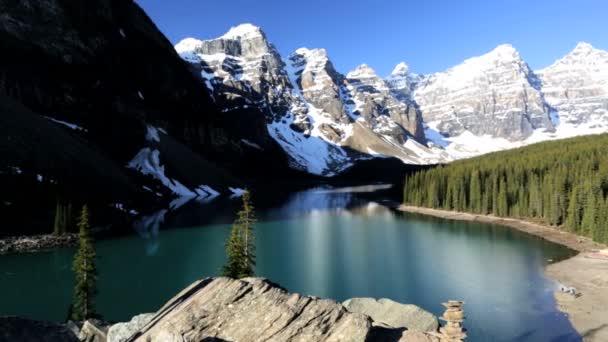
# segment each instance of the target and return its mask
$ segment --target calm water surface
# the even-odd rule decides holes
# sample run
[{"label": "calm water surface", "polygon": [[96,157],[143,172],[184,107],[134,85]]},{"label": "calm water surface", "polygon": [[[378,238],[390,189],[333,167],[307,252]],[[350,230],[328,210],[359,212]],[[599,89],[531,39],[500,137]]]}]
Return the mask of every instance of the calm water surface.
[{"label": "calm water surface", "polygon": [[[271,279],[292,291],[339,300],[355,297],[386,297],[400,302],[416,304],[438,315],[442,312],[441,302],[450,299],[465,300],[470,341],[580,341],[579,337],[563,314],[556,310],[552,292],[556,284],[543,276],[543,268],[550,259],[558,259],[573,255],[570,250],[511,229],[487,224],[451,221],[393,212],[354,193],[317,189],[294,194],[281,204],[258,210],[260,221],[256,226],[258,275]],[[154,311],[180,290],[196,279],[217,274],[225,259],[224,245],[238,201],[202,205],[188,204],[178,211],[162,211],[141,219],[135,227],[139,234],[97,243],[99,279],[98,311],[108,320],[127,320],[137,313]],[[0,315],[17,315],[57,321],[65,320],[72,293],[73,276],[70,270],[74,249],[60,249],[53,252],[0,256]],[[174,228],[159,231],[164,225]]]}]

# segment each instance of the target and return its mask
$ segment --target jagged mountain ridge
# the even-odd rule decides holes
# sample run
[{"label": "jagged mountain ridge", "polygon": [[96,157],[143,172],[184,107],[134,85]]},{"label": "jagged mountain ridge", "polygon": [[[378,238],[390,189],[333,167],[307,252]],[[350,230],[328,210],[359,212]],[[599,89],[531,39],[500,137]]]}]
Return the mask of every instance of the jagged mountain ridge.
[{"label": "jagged mountain ridge", "polygon": [[579,126],[607,130],[608,123],[608,52],[596,49],[588,43],[580,42],[571,52],[548,67],[536,72],[540,77],[547,102],[559,113],[560,123],[572,126]]},{"label": "jagged mountain ridge", "polygon": [[[260,28],[250,24],[235,26],[222,37],[209,40],[185,39],[175,46],[184,59],[194,64],[216,100],[222,103],[226,111],[244,106],[267,107],[266,116],[270,133],[290,156],[295,167],[317,174],[330,175],[339,173],[358,160],[381,155],[395,156],[407,163],[428,163],[444,162],[545,140],[606,131],[607,117],[605,53],[582,43],[566,57],[549,68],[534,72],[512,45],[504,44],[481,56],[472,58],[443,72],[430,75],[413,74],[406,63],[399,63],[388,77],[382,79],[367,65],[361,65],[345,75],[336,71],[325,49],[298,49],[286,59],[282,59]],[[311,162],[320,155],[327,156],[324,160]],[[242,92],[252,86],[253,92]],[[262,99],[258,94],[270,94]],[[574,79],[570,72],[577,70]],[[254,80],[254,85],[248,84],[249,79]]]},{"label": "jagged mountain ridge", "polygon": [[292,166],[310,173],[326,176],[331,176],[344,171],[358,161],[387,155],[396,157],[407,163],[416,164],[428,163],[428,159],[441,160],[425,145],[420,113],[417,107],[396,100],[383,80],[374,73],[352,73],[346,76],[337,72],[323,49],[299,49],[286,59],[281,58],[276,49],[268,40],[260,28],[250,24],[242,24],[231,29],[223,36],[210,40],[184,39],[174,47],[182,58],[190,63],[224,112],[250,107],[257,108],[264,113],[269,133],[290,157]]},{"label": "jagged mountain ridge", "polygon": [[399,92],[409,100],[413,99],[421,107],[427,139],[441,146],[455,159],[469,157],[489,152],[517,147],[545,140],[564,138],[587,134],[608,132],[608,52],[593,48],[589,43],[579,43],[573,51],[547,68],[537,71],[532,71],[512,45],[504,44],[484,55],[472,58],[446,71],[430,75],[417,75],[410,72],[404,63],[400,63],[387,79],[393,91]]}]

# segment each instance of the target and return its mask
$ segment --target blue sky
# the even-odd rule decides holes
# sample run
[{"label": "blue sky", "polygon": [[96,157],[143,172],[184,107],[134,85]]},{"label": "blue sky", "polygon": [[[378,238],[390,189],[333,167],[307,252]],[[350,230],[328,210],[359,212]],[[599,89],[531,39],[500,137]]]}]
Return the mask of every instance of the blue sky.
[{"label": "blue sky", "polygon": [[284,58],[300,47],[325,47],[338,71],[345,73],[362,63],[368,64],[382,76],[387,75],[399,61],[405,61],[415,73],[430,73],[440,71],[457,64],[470,57],[482,54],[503,43],[513,44],[534,70],[547,66],[574,48],[578,41],[586,41],[598,48],[608,50],[608,0],[402,0],[283,0],[204,0],[137,0],[167,37],[175,44],[184,37],[208,39],[220,36],[231,27],[240,23],[249,22],[262,27],[271,42],[275,44]]}]

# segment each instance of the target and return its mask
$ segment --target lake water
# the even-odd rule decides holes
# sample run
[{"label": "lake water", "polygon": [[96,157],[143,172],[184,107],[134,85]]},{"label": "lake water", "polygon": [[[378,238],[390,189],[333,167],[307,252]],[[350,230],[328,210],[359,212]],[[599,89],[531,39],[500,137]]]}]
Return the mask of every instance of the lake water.
[{"label": "lake water", "polygon": [[[552,294],[556,284],[543,276],[543,269],[550,259],[556,260],[570,256],[573,252],[565,248],[505,227],[476,223],[452,221],[394,212],[355,192],[314,189],[293,194],[277,203],[258,205],[259,222],[255,227],[257,246],[257,274],[271,279],[291,291],[339,300],[355,297],[386,297],[400,302],[415,304],[438,315],[443,312],[441,302],[450,299],[464,300],[469,341],[580,341],[579,337],[564,315],[557,310]],[[108,320],[127,320],[135,314],[154,311],[180,290],[198,278],[216,275],[225,260],[224,244],[239,201],[218,201],[207,204],[188,204],[178,210],[161,211],[140,220],[136,226],[137,234],[97,242],[99,279],[97,309]],[[71,266],[74,249],[67,248],[43,253],[0,256],[0,315],[16,315],[58,321],[65,320],[72,293],[73,281]]]}]

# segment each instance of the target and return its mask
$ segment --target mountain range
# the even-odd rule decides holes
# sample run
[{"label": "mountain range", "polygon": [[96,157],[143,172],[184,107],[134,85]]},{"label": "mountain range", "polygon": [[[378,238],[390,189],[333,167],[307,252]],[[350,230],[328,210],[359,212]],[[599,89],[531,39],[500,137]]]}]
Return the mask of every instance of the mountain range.
[{"label": "mountain range", "polygon": [[285,58],[280,55],[261,29],[251,24],[243,24],[232,28],[223,36],[211,40],[185,39],[174,46],[181,57],[190,63],[217,103],[221,103],[225,111],[254,107],[264,113],[269,133],[290,157],[292,166],[319,175],[334,175],[360,160],[372,157],[392,156],[410,164],[434,164],[520,146],[540,141],[608,131],[608,53],[581,42],[571,52],[545,69],[533,71],[512,45],[504,44],[481,56],[472,58],[445,71],[429,75],[419,75],[411,72],[405,62],[399,63],[388,77],[380,77],[370,66],[363,64],[344,75],[335,70],[326,50],[301,48]]},{"label": "mountain range", "polygon": [[548,68],[533,72],[513,47],[506,45],[435,75],[419,75],[411,72],[405,63],[400,63],[388,77],[380,77],[370,66],[362,65],[347,73],[337,71],[326,50],[301,48],[283,57],[260,28],[250,24],[237,25],[220,37],[208,40],[186,39],[173,46],[136,2],[117,0],[64,1],[0,0],[3,16],[0,26],[0,41],[6,52],[0,55],[0,197],[0,213],[7,221],[0,234],[48,231],[51,226],[56,202],[89,203],[98,217],[114,223],[116,214],[128,222],[145,208],[181,205],[190,198],[205,201],[221,196],[238,196],[244,188],[284,181],[288,183],[350,179],[372,181],[401,179],[405,172],[435,164],[548,139],[607,131],[608,117],[608,54],[583,43]]}]

